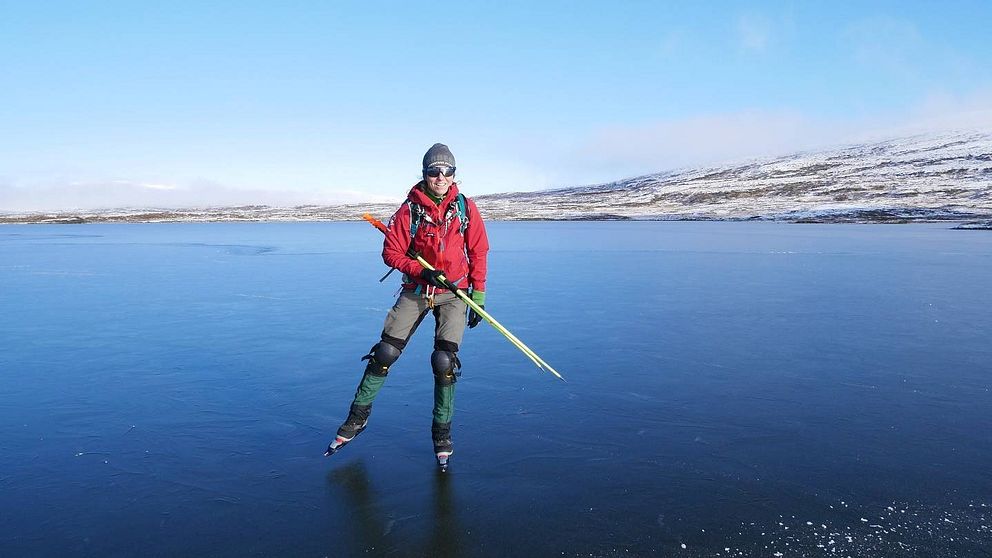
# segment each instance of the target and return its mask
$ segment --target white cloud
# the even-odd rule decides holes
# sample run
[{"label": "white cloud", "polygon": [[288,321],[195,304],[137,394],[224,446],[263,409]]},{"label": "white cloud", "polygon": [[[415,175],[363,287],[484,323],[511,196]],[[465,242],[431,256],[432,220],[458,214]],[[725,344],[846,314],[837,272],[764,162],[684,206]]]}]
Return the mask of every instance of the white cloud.
[{"label": "white cloud", "polygon": [[138,186],[149,189],[156,190],[175,190],[179,188],[174,185],[166,184],[139,184]]},{"label": "white cloud", "polygon": [[737,25],[737,33],[740,46],[747,51],[758,52],[762,52],[766,50],[771,39],[772,31],[772,24],[769,19],[761,16],[753,15],[745,15],[738,18]]},{"label": "white cloud", "polygon": [[664,33],[657,42],[655,54],[659,57],[664,58],[668,58],[680,55],[687,47],[687,32],[680,29],[672,29]]},{"label": "white cloud", "polygon": [[650,123],[639,126],[616,126],[600,130],[579,147],[572,156],[590,171],[599,167],[597,174],[608,173],[623,175],[645,173],[741,158],[790,152],[802,149],[810,144],[809,132],[813,124],[801,114],[787,111],[749,111],[740,113],[705,115]]},{"label": "white cloud", "polygon": [[926,130],[939,129],[967,129],[976,128],[992,130],[992,89],[986,89],[966,95],[957,95],[945,92],[934,92],[927,96],[914,110],[917,126]]},{"label": "white cloud", "polygon": [[562,154],[560,185],[579,185],[680,168],[731,162],[757,157],[784,155],[796,152],[885,139],[921,133],[957,130],[981,130],[992,133],[992,90],[964,96],[935,92],[909,110],[870,118],[828,118],[809,115],[794,111],[747,111],[735,113],[713,114],[647,123],[636,126],[615,126],[598,130],[576,144],[572,150]]},{"label": "white cloud", "polygon": [[78,210],[121,208],[181,208],[249,205],[266,205],[283,207],[299,205],[398,201],[398,197],[371,194],[352,190],[284,191],[235,189],[214,182],[204,181],[180,185],[114,179],[103,181],[34,183],[30,184],[0,184],[0,211],[29,211]]}]

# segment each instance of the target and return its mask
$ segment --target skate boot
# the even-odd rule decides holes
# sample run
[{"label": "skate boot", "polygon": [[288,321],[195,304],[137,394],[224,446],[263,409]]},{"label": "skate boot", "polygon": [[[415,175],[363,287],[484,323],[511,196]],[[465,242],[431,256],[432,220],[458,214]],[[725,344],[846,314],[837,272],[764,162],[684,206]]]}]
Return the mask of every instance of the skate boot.
[{"label": "skate boot", "polygon": [[348,417],[338,430],[336,437],[329,445],[324,456],[331,456],[351,441],[366,428],[371,409],[371,405],[358,405],[352,404],[350,410]]},{"label": "skate boot", "polygon": [[432,437],[435,454],[440,472],[447,472],[449,458],[453,452],[453,444],[451,440],[451,423],[440,423],[434,422],[432,425]]}]

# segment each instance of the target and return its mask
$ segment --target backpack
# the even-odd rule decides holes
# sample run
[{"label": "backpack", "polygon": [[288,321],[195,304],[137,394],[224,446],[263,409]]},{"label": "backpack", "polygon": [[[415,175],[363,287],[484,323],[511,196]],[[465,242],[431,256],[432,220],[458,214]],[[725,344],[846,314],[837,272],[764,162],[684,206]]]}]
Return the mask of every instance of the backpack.
[{"label": "backpack", "polygon": [[[445,222],[449,223],[455,216],[459,217],[460,222],[459,233],[464,237],[466,229],[468,228],[469,222],[465,195],[459,192],[456,197],[455,203],[448,210],[445,216]],[[421,222],[425,216],[426,210],[419,204],[408,200],[406,201],[411,213],[411,245]]]},{"label": "backpack", "polygon": [[[448,224],[457,215],[460,221],[459,232],[464,238],[469,222],[466,199],[463,193],[458,193],[453,208],[450,206],[445,216],[445,220]],[[425,209],[420,205],[407,199],[406,203],[410,209],[411,215],[410,236],[411,234],[410,246],[408,250],[408,254],[413,253],[413,244],[416,232],[425,216]],[[381,284],[395,269],[390,269],[379,281]]]}]

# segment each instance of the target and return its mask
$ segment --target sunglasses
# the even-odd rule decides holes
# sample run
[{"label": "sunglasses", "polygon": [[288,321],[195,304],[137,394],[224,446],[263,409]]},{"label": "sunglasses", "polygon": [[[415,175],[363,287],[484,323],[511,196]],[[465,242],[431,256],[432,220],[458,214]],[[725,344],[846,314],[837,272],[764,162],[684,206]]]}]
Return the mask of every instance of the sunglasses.
[{"label": "sunglasses", "polygon": [[438,177],[443,173],[445,177],[452,177],[455,173],[455,167],[443,166],[432,166],[424,169],[424,174],[429,177],[435,178]]}]

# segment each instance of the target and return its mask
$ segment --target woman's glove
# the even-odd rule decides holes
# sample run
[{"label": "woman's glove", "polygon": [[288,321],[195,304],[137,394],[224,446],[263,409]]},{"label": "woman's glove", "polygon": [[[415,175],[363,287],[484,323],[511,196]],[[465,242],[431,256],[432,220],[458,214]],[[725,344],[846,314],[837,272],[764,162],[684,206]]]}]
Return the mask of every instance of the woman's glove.
[{"label": "woman's glove", "polygon": [[[482,316],[475,311],[472,307],[468,307],[467,322],[469,328],[473,328],[479,324],[482,320]],[[473,302],[475,302],[480,308],[485,309],[484,303],[485,301],[485,292],[473,290],[470,295]]]},{"label": "woman's glove", "polygon": [[431,270],[424,268],[419,276],[430,285],[440,288],[448,289],[450,283],[447,281],[445,273],[441,270]]}]

